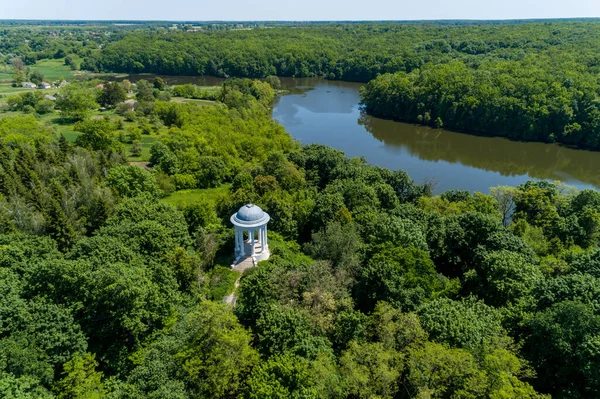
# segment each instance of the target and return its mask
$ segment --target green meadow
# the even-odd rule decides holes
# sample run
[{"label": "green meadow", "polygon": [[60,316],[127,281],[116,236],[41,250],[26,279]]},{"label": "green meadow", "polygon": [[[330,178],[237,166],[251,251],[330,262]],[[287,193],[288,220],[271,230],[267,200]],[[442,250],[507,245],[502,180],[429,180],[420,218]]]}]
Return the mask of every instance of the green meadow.
[{"label": "green meadow", "polygon": [[216,188],[200,189],[190,189],[177,191],[166,197],[161,201],[179,207],[194,203],[201,199],[215,203],[217,200],[229,195],[231,184],[225,184]]}]

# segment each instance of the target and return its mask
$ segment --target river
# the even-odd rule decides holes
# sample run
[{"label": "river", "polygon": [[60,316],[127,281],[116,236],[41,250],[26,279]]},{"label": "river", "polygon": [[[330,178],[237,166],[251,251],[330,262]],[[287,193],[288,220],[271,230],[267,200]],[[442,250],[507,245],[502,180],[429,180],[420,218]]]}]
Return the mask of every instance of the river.
[{"label": "river", "polygon": [[482,137],[375,118],[363,114],[359,106],[359,84],[318,79],[282,79],[282,84],[291,93],[279,98],[274,106],[273,115],[287,130],[291,135],[303,144],[318,143],[342,150],[350,157],[364,157],[369,163],[394,170],[403,169],[417,182],[432,181],[436,183],[435,189],[438,193],[448,189],[463,189],[473,191],[488,192],[489,187],[504,185],[515,186],[532,179],[558,180],[581,189],[588,188],[600,188],[600,153],[573,149],[554,144],[518,142],[502,138]]},{"label": "river", "polygon": [[[393,170],[403,169],[418,183],[435,182],[436,193],[449,189],[462,189],[487,193],[490,187],[505,185],[515,186],[532,179],[558,180],[581,189],[588,188],[600,189],[600,153],[574,149],[554,144],[512,141],[504,138],[483,137],[376,118],[363,114],[359,106],[359,91],[361,84],[311,78],[301,79],[281,78],[283,88],[289,90],[289,94],[279,97],[274,105],[273,117],[279,121],[293,137],[304,144],[319,143],[344,151],[349,157],[364,157],[367,162]],[[191,83],[203,86],[221,85],[224,79],[203,76],[189,77],[162,76],[168,84],[180,84]],[[119,75],[132,81],[143,79],[152,80],[155,75]]]}]

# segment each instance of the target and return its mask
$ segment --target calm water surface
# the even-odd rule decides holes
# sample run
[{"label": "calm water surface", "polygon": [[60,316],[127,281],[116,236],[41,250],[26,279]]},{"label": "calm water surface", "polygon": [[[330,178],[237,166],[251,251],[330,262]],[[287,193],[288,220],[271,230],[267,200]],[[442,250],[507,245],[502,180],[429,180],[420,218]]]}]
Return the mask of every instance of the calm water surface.
[{"label": "calm water surface", "polygon": [[552,144],[515,142],[502,138],[487,138],[374,118],[361,113],[359,106],[359,84],[315,79],[282,79],[283,86],[292,90],[291,94],[281,97],[274,106],[273,115],[291,134],[303,144],[318,143],[342,150],[350,157],[364,156],[369,163],[394,170],[403,169],[418,183],[434,178],[437,183],[436,192],[448,189],[462,189],[485,192],[491,187],[501,185],[517,185],[531,179],[559,180],[579,188],[600,188],[600,153],[567,148]]},{"label": "calm water surface", "polygon": [[[277,99],[272,116],[279,121],[292,136],[304,144],[319,143],[344,151],[350,157],[364,157],[370,163],[394,170],[403,169],[418,183],[433,179],[437,182],[436,191],[440,192],[449,189],[462,189],[485,192],[491,187],[501,185],[518,185],[531,179],[559,180],[579,188],[600,188],[600,153],[572,149],[553,144],[516,142],[501,138],[487,138],[375,118],[362,114],[358,104],[360,84],[319,79],[282,79],[282,84],[291,93]],[[169,84],[180,84],[191,83],[204,86],[221,85],[224,79],[201,76],[161,76]],[[143,79],[151,80],[157,75],[116,75],[117,79],[127,78],[134,82]]]}]

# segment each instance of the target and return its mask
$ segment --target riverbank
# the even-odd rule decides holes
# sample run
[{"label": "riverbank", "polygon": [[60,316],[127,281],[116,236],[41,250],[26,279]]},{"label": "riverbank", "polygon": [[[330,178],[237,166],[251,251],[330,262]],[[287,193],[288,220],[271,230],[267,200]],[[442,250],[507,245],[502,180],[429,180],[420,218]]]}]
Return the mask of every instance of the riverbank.
[{"label": "riverbank", "polygon": [[532,179],[558,180],[581,189],[600,187],[600,158],[596,152],[578,150],[555,144],[513,141],[506,138],[478,136],[372,117],[361,112],[359,91],[361,84],[310,78],[297,79],[281,79],[283,87],[290,90],[290,94],[277,99],[272,115],[302,144],[320,143],[342,150],[350,157],[364,157],[370,163],[393,170],[400,169],[405,171],[418,182],[434,180],[438,182],[436,192],[453,189],[487,192],[489,187],[502,185],[515,186]]},{"label": "riverbank", "polygon": [[528,68],[524,66],[519,71],[505,70],[506,66],[500,62],[483,64],[476,69],[460,62],[438,65],[426,65],[409,73],[402,72],[381,75],[367,84],[360,92],[360,104],[372,116],[416,123],[438,128],[444,127],[468,133],[491,137],[505,137],[513,140],[563,144],[587,150],[600,150],[600,107],[596,101],[598,88],[582,83],[565,83],[566,76],[556,76],[548,71]]}]

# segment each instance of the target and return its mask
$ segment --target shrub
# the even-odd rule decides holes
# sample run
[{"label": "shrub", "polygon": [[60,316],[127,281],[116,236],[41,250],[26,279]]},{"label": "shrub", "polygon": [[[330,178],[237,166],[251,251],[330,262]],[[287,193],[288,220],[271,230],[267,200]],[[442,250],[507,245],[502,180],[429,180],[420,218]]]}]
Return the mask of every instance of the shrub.
[{"label": "shrub", "polygon": [[196,174],[196,178],[198,182],[198,188],[204,188],[217,187],[223,183],[228,176],[228,172],[227,167],[224,161],[217,157],[205,156],[199,159],[200,170]]},{"label": "shrub", "polygon": [[175,184],[177,190],[190,189],[195,188],[198,184],[196,179],[194,175],[188,174],[176,174],[173,176],[173,180]]},{"label": "shrub", "polygon": [[106,180],[109,187],[110,187],[122,197],[134,197],[144,193],[147,193],[155,197],[159,197],[160,190],[154,177],[150,172],[137,166],[127,165],[123,165],[112,168],[108,173]]}]

